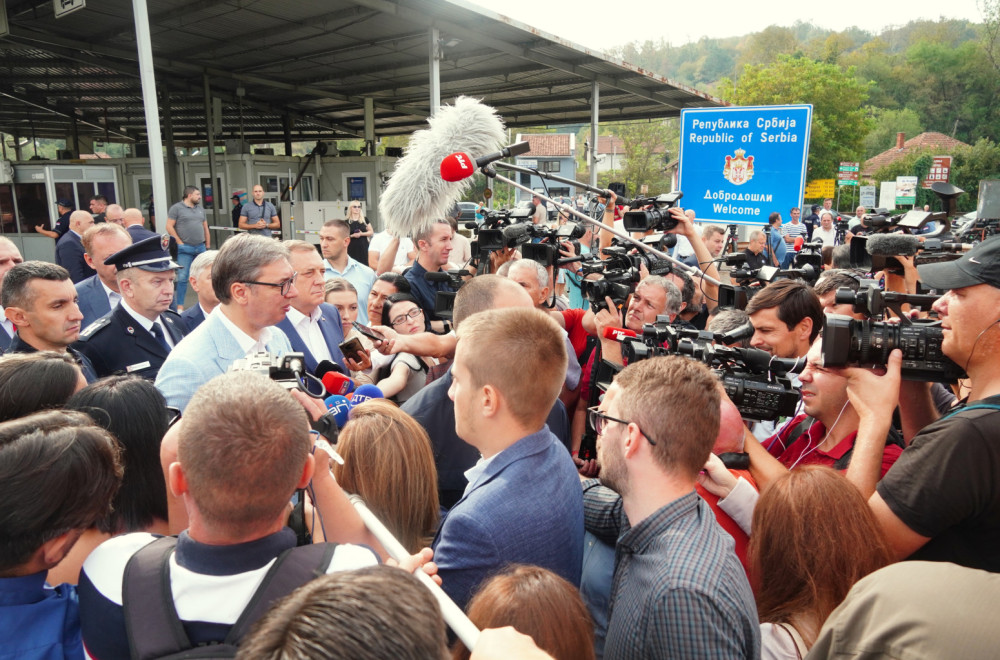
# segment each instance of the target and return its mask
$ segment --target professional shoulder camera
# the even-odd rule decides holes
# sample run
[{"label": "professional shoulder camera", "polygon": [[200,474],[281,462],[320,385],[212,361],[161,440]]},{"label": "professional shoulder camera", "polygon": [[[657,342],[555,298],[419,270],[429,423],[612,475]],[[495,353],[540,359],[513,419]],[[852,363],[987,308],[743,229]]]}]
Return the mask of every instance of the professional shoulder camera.
[{"label": "professional shoulder camera", "polygon": [[676,206],[684,194],[680,191],[661,194],[655,197],[639,198],[631,201],[631,207],[649,206],[650,208],[627,211],[622,217],[624,230],[628,232],[668,231],[677,226],[678,221],[669,215],[669,209]]}]

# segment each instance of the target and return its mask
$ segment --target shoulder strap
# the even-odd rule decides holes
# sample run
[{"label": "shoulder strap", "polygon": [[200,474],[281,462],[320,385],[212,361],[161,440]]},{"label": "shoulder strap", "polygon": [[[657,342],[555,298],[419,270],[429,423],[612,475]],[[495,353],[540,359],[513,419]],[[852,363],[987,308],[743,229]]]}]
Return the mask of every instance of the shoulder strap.
[{"label": "shoulder strap", "polygon": [[147,660],[164,656],[191,648],[191,643],[176,612],[171,591],[169,561],[177,542],[177,537],[166,536],[155,540],[141,549],[129,559],[123,575],[123,608],[131,658],[135,660]]},{"label": "shoulder strap", "polygon": [[966,406],[950,413],[941,419],[946,419],[965,411],[981,409],[985,409],[1000,410],[1000,404],[986,403],[979,403]]},{"label": "shoulder strap", "polygon": [[783,630],[792,640],[796,650],[797,659],[801,660],[808,651],[808,647],[797,629],[791,624],[780,623],[775,625]]},{"label": "shoulder strap", "polygon": [[263,616],[274,602],[286,596],[300,586],[325,573],[332,559],[336,544],[320,543],[292,548],[285,551],[276,559],[240,616],[231,629],[225,640],[225,644],[237,645],[253,624]]}]

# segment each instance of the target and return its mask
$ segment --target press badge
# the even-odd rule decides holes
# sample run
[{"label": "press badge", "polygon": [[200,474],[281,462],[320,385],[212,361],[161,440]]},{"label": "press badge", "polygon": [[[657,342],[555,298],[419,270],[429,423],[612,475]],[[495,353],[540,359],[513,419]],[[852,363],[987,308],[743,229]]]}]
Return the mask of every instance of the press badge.
[{"label": "press badge", "polygon": [[149,361],[146,361],[132,365],[126,367],[126,373],[131,373],[134,371],[145,369],[150,367],[151,365]]}]

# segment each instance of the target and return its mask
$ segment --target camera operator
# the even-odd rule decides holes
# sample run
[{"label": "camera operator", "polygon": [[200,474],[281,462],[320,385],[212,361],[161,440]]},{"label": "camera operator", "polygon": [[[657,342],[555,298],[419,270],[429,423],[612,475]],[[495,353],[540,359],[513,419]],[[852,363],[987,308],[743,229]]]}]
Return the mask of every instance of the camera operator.
[{"label": "camera operator", "polygon": [[[900,388],[902,353],[893,350],[884,377],[863,369],[846,369],[849,398],[861,417],[855,455],[848,476],[861,490],[886,533],[897,558],[944,561],[995,572],[1000,571],[1000,557],[996,550],[1000,535],[1000,495],[996,483],[997,458],[995,437],[1000,407],[1000,332],[997,328],[1000,305],[1000,237],[983,242],[956,261],[918,266],[923,285],[946,292],[933,306],[941,319],[943,332],[942,353],[966,370],[972,387],[965,405],[938,420],[928,384],[908,382]],[[898,400],[904,434],[920,429],[898,461],[876,487],[879,444],[887,432]]]},{"label": "camera operator", "polygon": [[604,337],[609,328],[624,328],[641,335],[643,325],[654,323],[658,315],[666,315],[673,323],[681,309],[681,293],[671,281],[661,276],[649,276],[639,282],[627,306],[623,323],[621,315],[610,298],[606,299],[609,305],[595,314],[589,310],[584,317],[584,327],[601,340],[601,354],[604,359],[617,364],[622,364],[621,343],[615,339]]},{"label": "camera operator", "polygon": [[855,217],[850,220],[849,227],[845,237],[846,242],[849,243],[854,236],[866,236],[871,233],[872,228],[865,224],[866,216],[866,211],[864,206],[857,207]]},{"label": "camera operator", "polygon": [[857,293],[860,286],[859,278],[844,270],[836,269],[825,271],[813,287],[813,291],[817,295],[824,314],[836,314],[849,316],[859,320],[867,317],[862,313],[854,311],[852,303],[836,303],[836,294],[838,289],[848,288]]},{"label": "camera operator", "polygon": [[755,230],[750,233],[747,245],[744,251],[746,258],[746,268],[752,271],[756,271],[766,264],[766,255],[764,255],[764,249],[766,242],[766,238],[764,232],[759,230]]}]

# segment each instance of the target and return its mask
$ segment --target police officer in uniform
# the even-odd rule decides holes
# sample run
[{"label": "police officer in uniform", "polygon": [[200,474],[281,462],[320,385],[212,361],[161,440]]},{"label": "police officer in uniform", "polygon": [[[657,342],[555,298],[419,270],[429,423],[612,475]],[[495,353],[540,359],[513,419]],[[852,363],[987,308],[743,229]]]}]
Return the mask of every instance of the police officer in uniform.
[{"label": "police officer in uniform", "polygon": [[173,298],[176,264],[169,256],[169,235],[148,237],[110,256],[104,264],[116,266],[116,276],[122,297],[120,304],[111,312],[84,329],[75,347],[90,359],[99,377],[122,373],[136,374],[153,381],[171,349],[187,334],[187,326],[178,314],[169,309]]}]

